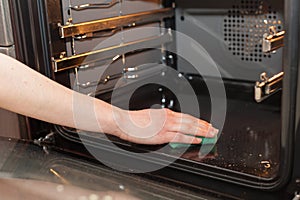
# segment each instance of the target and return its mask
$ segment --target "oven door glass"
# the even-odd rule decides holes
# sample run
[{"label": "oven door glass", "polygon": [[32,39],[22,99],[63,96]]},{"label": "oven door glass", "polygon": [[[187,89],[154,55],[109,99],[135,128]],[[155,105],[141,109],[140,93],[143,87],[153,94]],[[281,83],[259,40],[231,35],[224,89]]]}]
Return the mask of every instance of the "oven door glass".
[{"label": "oven door glass", "polygon": [[79,156],[72,156],[65,152],[52,149],[43,150],[40,146],[27,142],[4,138],[0,138],[1,159],[0,164],[0,176],[1,194],[2,198],[15,200],[20,199],[20,196],[27,199],[105,199],[132,199],[136,200],[143,199],[147,200],[156,199],[218,199],[229,199],[229,198],[204,191],[196,193],[176,186],[161,182],[154,181],[131,174],[127,174],[115,171],[91,160],[86,160]]}]

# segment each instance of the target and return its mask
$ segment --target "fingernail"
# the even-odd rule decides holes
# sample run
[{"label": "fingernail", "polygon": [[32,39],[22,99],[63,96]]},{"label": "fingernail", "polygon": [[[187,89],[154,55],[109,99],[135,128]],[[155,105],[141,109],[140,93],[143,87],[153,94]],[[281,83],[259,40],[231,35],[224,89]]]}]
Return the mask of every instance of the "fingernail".
[{"label": "fingernail", "polygon": [[202,142],[202,139],[198,138],[195,138],[195,142],[199,144]]},{"label": "fingernail", "polygon": [[215,128],[211,127],[210,127],[208,132],[208,136],[214,137],[215,136],[218,134],[219,130]]}]

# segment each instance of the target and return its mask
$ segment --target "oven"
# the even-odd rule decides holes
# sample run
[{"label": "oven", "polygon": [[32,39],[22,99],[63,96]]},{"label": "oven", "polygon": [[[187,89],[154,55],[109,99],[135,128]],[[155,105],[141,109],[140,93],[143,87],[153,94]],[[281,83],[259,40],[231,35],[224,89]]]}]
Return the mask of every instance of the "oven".
[{"label": "oven", "polygon": [[267,199],[299,199],[300,176],[298,170],[300,164],[297,158],[300,152],[298,148],[299,136],[299,82],[298,78],[299,52],[299,2],[295,0],[214,0],[208,1],[174,0],[52,0],[33,0],[21,1],[9,0],[17,58],[46,76],[78,92],[101,99],[122,108],[130,110],[149,108],[166,108],[190,114],[208,121],[220,130],[218,137],[215,141],[196,145],[169,144],[161,145],[139,145],[123,141],[117,138],[103,134],[82,131],[30,119],[27,120],[27,139],[33,140],[43,148],[58,148],[76,155],[96,160],[116,170],[136,174],[160,182],[175,184],[195,192],[203,190],[234,199],[254,199],[260,197]]}]

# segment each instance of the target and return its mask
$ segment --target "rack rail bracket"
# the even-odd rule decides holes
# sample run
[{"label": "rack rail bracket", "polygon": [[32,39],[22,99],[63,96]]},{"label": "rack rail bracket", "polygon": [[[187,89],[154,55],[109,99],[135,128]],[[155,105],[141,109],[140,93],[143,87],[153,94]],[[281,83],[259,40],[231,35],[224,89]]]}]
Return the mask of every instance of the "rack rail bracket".
[{"label": "rack rail bracket", "polygon": [[277,74],[270,78],[268,78],[265,72],[260,75],[261,82],[258,81],[256,82],[254,90],[255,94],[255,99],[257,102],[261,102],[273,94],[277,92],[282,89],[282,83],[284,72],[279,72],[281,73]]},{"label": "rack rail bracket", "polygon": [[159,9],[131,14],[109,18],[85,22],[75,24],[69,23],[65,25],[58,24],[60,37],[63,38],[73,37],[95,32],[116,29],[122,27],[135,26],[154,22],[161,21],[166,18],[170,18],[174,16],[174,8],[162,8]]},{"label": "rack rail bracket", "polygon": [[262,44],[262,51],[265,53],[270,53],[278,49],[284,45],[283,38],[284,40],[285,31],[283,31],[277,32],[275,26],[271,26],[270,28],[269,26],[269,34],[264,34]]},{"label": "rack rail bracket", "polygon": [[52,65],[54,72],[57,72],[75,68],[84,65],[98,61],[101,61],[115,57],[117,55],[121,55],[130,52],[138,51],[144,49],[149,49],[158,47],[162,44],[166,44],[173,41],[173,37],[171,31],[167,32],[167,33],[159,35],[125,43],[121,45],[117,45],[93,51],[75,55],[68,57],[63,56],[62,58],[56,59],[52,58]]}]

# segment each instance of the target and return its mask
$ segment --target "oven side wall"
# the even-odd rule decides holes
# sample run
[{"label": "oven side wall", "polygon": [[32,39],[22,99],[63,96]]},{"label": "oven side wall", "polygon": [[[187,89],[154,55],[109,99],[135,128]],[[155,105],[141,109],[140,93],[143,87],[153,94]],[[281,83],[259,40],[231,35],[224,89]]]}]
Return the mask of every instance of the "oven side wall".
[{"label": "oven side wall", "polygon": [[[9,4],[8,0],[0,0],[0,53],[2,53],[8,55],[12,57],[15,57],[15,49],[13,37],[13,32],[12,28],[10,15]],[[0,136],[16,138],[20,138],[19,116],[16,114],[12,112],[10,112],[6,110],[0,109],[0,126],[1,134]],[[2,86],[0,87],[4,87],[6,86]]]}]

